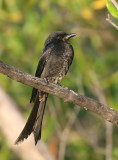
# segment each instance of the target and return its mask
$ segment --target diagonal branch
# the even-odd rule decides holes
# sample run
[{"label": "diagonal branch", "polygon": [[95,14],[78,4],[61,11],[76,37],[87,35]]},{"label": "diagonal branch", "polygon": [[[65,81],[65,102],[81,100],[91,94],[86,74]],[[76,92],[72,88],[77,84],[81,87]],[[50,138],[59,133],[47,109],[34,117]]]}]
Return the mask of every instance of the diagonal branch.
[{"label": "diagonal branch", "polygon": [[118,11],[118,4],[115,0],[111,0],[111,1],[113,4],[117,9]]},{"label": "diagonal branch", "polygon": [[112,21],[109,14],[108,13],[106,20],[113,26],[117,29],[118,29],[118,26],[113,22]]},{"label": "diagonal branch", "polygon": [[73,91],[68,89],[68,88],[63,87],[56,84],[50,83],[47,84],[46,80],[39,78],[35,77],[31,75],[21,71],[0,61],[0,73],[1,73],[9,77],[14,80],[29,86],[36,88],[40,90],[56,96],[60,98],[64,99],[65,102],[71,102],[76,105],[78,105],[93,112],[97,114],[103,118],[114,124],[118,125],[118,111],[117,113],[114,109],[110,108],[103,104],[95,100],[82,95],[78,94]]}]

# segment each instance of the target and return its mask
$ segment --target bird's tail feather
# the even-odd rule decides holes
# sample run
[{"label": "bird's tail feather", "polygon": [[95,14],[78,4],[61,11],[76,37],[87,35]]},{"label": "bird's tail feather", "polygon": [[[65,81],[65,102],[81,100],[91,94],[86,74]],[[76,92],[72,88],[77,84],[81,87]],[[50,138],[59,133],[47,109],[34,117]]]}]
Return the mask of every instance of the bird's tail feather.
[{"label": "bird's tail feather", "polygon": [[41,138],[41,131],[43,118],[45,107],[47,99],[48,94],[46,93],[42,95],[42,99],[40,100],[40,104],[37,114],[35,123],[33,127],[34,138],[35,140],[35,146],[37,144],[38,140],[42,139]]},{"label": "bird's tail feather", "polygon": [[38,91],[36,97],[35,102],[30,115],[27,121],[25,126],[19,136],[15,142],[15,144],[17,144],[25,139],[27,139],[28,136],[33,132],[34,132],[35,142],[36,145],[39,138],[40,140],[41,136],[41,130],[43,115],[44,111],[47,98],[48,93],[47,95],[47,93],[42,94],[42,97],[39,101],[39,93]]}]

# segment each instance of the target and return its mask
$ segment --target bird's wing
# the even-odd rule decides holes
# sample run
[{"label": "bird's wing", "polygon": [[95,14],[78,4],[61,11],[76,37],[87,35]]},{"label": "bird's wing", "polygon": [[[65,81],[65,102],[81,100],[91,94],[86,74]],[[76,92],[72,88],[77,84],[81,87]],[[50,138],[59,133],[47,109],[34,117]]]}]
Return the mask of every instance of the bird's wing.
[{"label": "bird's wing", "polygon": [[[50,44],[48,47],[44,48],[44,49],[41,55],[37,68],[35,75],[37,77],[41,77],[41,75],[45,66],[45,65],[48,60],[52,50],[53,46],[53,44]],[[32,100],[34,103],[35,100],[35,96],[36,98],[37,92],[38,90],[34,88],[33,88],[31,97],[30,102],[31,104]]]},{"label": "bird's wing", "polygon": [[68,69],[72,63],[74,56],[74,51],[72,45],[70,43],[71,51],[72,49],[72,54],[70,58],[69,57],[68,65]]}]

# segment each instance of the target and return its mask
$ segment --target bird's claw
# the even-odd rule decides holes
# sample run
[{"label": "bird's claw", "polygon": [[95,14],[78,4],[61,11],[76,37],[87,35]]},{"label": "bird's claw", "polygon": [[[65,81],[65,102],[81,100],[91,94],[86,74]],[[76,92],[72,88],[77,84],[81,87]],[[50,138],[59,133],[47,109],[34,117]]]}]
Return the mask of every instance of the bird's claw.
[{"label": "bird's claw", "polygon": [[49,83],[49,80],[46,78],[44,78],[44,79],[48,86]]}]

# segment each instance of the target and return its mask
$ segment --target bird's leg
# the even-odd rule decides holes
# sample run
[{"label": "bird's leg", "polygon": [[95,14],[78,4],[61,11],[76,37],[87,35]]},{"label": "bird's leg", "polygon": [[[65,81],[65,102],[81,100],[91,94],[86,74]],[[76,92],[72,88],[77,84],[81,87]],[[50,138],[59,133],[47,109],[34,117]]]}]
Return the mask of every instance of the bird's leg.
[{"label": "bird's leg", "polygon": [[[44,92],[43,92],[39,90],[38,89],[39,95],[39,99],[41,102],[42,96]],[[49,80],[46,78],[44,78],[44,79],[48,86],[49,83]]]}]

